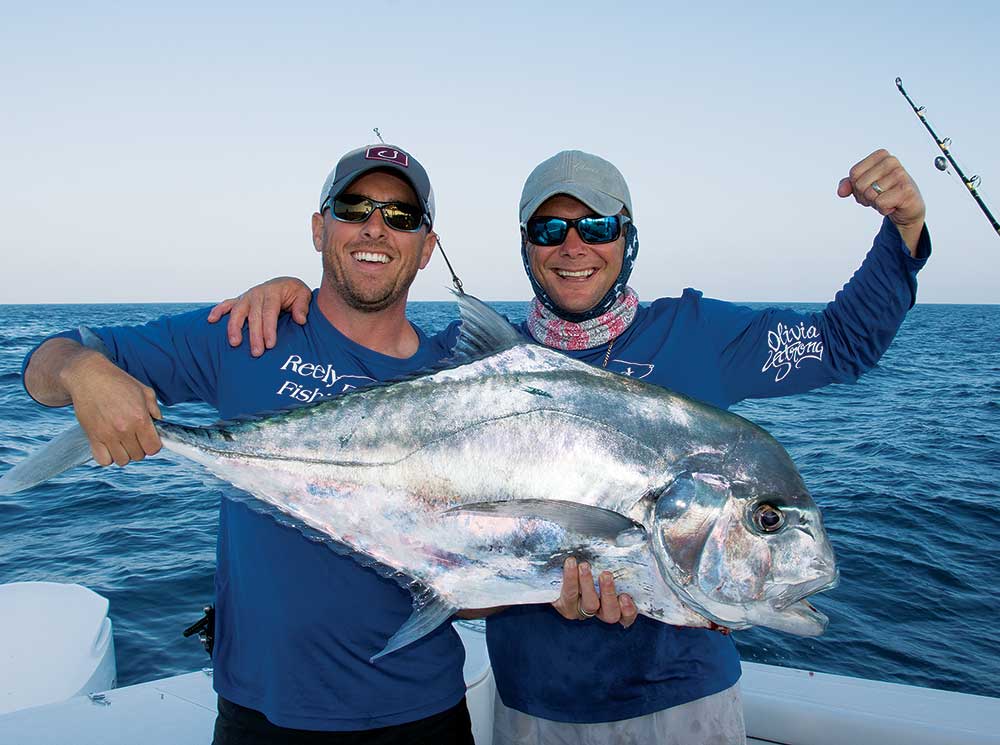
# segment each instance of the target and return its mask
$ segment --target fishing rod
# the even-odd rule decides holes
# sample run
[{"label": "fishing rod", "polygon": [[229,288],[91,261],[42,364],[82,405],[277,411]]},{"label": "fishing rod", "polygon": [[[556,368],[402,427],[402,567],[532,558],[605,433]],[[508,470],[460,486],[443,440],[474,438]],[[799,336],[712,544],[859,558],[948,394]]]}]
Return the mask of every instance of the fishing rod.
[{"label": "fishing rod", "polygon": [[[458,294],[464,294],[463,284],[455,272],[445,252],[440,240],[439,236],[435,233],[435,241],[446,264],[448,269],[452,276],[452,280]],[[382,144],[386,144],[378,127],[374,127],[372,130]]]},{"label": "fishing rod", "polygon": [[970,179],[966,176],[950,153],[951,138],[939,138],[930,125],[926,118],[924,106],[916,106],[903,87],[901,77],[896,77],[895,82],[896,86],[930,134],[944,155],[936,157],[934,163],[936,168],[941,171],[946,171],[948,162],[951,164],[989,221],[996,232],[1000,236],[1000,224],[990,211],[977,189],[982,179],[977,175],[973,175]]}]

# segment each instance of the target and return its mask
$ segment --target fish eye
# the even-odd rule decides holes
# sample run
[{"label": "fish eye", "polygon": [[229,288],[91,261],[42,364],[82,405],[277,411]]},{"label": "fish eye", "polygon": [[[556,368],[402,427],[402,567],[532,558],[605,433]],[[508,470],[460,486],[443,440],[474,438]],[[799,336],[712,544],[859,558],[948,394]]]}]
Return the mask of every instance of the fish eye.
[{"label": "fish eye", "polygon": [[762,503],[755,508],[752,515],[754,525],[760,530],[765,533],[774,533],[781,529],[785,523],[785,519],[781,510],[774,506],[766,503]]}]

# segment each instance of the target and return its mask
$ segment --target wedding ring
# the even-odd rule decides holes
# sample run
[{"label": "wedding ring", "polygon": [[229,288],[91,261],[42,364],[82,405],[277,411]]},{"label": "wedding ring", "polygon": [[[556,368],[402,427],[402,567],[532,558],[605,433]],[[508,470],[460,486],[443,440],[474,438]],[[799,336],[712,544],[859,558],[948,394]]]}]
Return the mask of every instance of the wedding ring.
[{"label": "wedding ring", "polygon": [[583,609],[578,601],[578,614],[582,620],[593,618],[597,613],[590,613]]},{"label": "wedding ring", "polygon": [[873,181],[871,185],[872,190],[878,195],[882,194],[884,190],[878,185],[877,181]]}]

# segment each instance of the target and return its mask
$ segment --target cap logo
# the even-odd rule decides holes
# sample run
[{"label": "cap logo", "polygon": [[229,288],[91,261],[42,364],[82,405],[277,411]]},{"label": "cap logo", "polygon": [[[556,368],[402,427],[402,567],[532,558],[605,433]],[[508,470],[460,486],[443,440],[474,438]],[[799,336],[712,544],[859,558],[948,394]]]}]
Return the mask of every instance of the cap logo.
[{"label": "cap logo", "polygon": [[394,163],[404,168],[408,167],[408,158],[407,154],[397,149],[386,147],[377,147],[369,147],[364,158],[371,160],[379,160]]}]

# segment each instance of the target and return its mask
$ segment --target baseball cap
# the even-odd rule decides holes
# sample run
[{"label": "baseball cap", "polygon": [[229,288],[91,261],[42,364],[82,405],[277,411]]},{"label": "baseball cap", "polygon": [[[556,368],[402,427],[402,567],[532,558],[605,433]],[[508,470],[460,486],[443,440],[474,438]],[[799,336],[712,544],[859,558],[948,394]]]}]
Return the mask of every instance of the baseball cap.
[{"label": "baseball cap", "polygon": [[373,170],[388,170],[397,172],[409,183],[420,201],[420,205],[433,224],[435,213],[434,195],[428,176],[423,166],[410,154],[397,146],[379,143],[362,147],[348,152],[342,157],[326,179],[320,195],[320,212],[328,199],[339,196],[351,183],[364,174]]},{"label": "baseball cap", "polygon": [[523,188],[520,203],[520,221],[523,225],[535,212],[541,204],[554,195],[565,194],[578,199],[600,215],[605,216],[618,214],[623,206],[632,215],[632,205],[628,187],[623,176],[613,164],[595,155],[576,150],[567,150],[557,154],[539,164],[528,177]]}]

